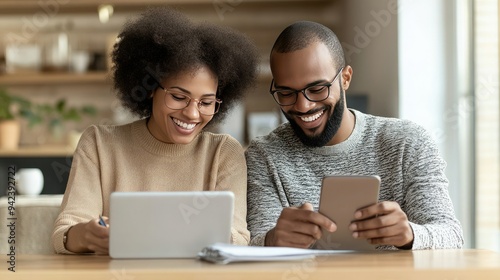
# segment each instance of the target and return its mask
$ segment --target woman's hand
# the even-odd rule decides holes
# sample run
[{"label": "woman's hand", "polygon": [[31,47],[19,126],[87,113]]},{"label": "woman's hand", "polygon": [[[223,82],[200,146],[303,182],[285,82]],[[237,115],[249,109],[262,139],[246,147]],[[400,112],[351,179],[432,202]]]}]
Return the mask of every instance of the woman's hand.
[{"label": "woman's hand", "polygon": [[[66,249],[72,252],[76,253],[80,253],[93,252],[97,254],[102,254],[106,255],[109,254],[109,225],[105,226],[99,225],[99,219],[93,219],[86,223],[80,223],[70,228],[67,235]],[[109,220],[107,217],[103,217],[103,219],[107,225]]]}]

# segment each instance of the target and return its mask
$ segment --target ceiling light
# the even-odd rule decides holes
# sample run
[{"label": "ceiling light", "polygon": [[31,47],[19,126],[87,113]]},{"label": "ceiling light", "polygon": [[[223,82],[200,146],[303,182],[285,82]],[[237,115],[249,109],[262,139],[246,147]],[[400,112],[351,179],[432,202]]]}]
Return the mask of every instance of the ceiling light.
[{"label": "ceiling light", "polygon": [[102,23],[106,23],[110,20],[109,19],[113,14],[114,9],[112,5],[103,4],[98,7],[98,11],[99,21]]}]

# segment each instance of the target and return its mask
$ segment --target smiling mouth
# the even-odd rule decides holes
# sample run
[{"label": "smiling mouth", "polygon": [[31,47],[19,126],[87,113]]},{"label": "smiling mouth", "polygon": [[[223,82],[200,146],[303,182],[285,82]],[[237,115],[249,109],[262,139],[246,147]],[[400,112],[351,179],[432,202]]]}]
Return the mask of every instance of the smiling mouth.
[{"label": "smiling mouth", "polygon": [[324,112],[325,111],[321,111],[313,115],[307,116],[299,116],[300,119],[304,122],[311,122],[316,120],[320,117],[321,117]]},{"label": "smiling mouth", "polygon": [[178,119],[174,118],[172,118],[174,123],[178,126],[184,129],[188,130],[192,130],[196,125],[197,124],[190,124],[183,122]]}]

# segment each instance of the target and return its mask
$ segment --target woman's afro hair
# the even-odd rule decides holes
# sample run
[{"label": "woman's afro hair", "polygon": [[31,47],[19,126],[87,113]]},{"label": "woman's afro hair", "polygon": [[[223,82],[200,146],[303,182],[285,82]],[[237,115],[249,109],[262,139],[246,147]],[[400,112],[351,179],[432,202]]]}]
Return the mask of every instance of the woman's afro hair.
[{"label": "woman's afro hair", "polygon": [[199,23],[194,23],[181,13],[165,7],[148,9],[136,20],[128,22],[118,36],[112,53],[114,86],[123,105],[131,111],[141,117],[149,117],[152,113],[152,92],[160,86],[159,82],[168,77],[187,71],[194,71],[200,67],[205,66],[212,70],[218,80],[217,97],[222,100],[218,113],[214,115],[211,124],[220,122],[227,114],[232,105],[242,99],[247,89],[252,85],[257,75],[258,54],[255,45],[243,34],[230,28],[216,25],[205,22]]}]

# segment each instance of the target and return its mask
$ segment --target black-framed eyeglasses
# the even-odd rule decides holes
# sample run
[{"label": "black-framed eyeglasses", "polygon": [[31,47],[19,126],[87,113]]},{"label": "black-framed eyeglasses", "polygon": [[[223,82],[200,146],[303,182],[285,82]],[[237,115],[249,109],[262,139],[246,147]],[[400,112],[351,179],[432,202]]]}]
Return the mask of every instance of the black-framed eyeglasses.
[{"label": "black-framed eyeglasses", "polygon": [[223,101],[215,97],[204,97],[200,99],[195,99],[184,93],[179,90],[173,89],[166,89],[160,85],[159,87],[165,92],[164,99],[164,104],[169,108],[175,110],[180,110],[188,107],[192,100],[196,102],[197,106],[196,106],[200,114],[210,116],[216,114],[218,111],[222,102]]},{"label": "black-framed eyeglasses", "polygon": [[303,94],[306,99],[312,102],[319,102],[325,100],[329,97],[330,92],[330,88],[337,78],[338,78],[344,67],[342,67],[335,76],[331,82],[321,83],[315,85],[311,85],[307,87],[300,90],[286,89],[277,89],[273,90],[274,82],[274,78],[272,81],[270,87],[270,94],[273,95],[274,100],[281,106],[287,106],[295,104],[297,101],[297,97],[300,92]]}]

